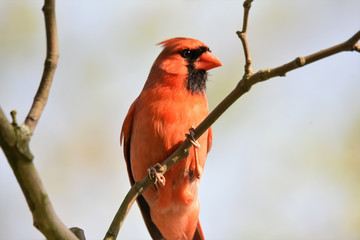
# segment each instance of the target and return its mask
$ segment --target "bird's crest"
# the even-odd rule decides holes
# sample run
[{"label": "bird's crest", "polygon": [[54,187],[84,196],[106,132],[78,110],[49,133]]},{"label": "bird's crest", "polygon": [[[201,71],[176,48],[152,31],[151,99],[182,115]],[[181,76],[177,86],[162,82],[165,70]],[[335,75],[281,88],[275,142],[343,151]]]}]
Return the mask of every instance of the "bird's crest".
[{"label": "bird's crest", "polygon": [[158,45],[160,45],[164,47],[164,50],[169,49],[177,51],[185,49],[196,49],[200,47],[207,47],[204,43],[198,40],[190,38],[178,37],[177,38],[173,38],[165,40],[157,44]]}]

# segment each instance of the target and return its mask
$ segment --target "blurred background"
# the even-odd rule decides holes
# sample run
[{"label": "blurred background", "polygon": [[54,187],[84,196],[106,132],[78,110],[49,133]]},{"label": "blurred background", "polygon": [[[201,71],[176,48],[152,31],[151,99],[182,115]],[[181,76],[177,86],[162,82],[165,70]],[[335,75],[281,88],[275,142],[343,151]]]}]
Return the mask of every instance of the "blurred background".
[{"label": "blurred background", "polygon": [[[241,29],[243,13],[242,1],[145,1],[65,1],[57,1],[56,5],[60,56],[48,103],[31,140],[31,150],[35,157],[34,161],[57,213],[68,227],[76,226],[83,228],[88,239],[102,239],[129,187],[126,168],[119,143],[120,130],[129,106],[140,92],[153,62],[162,49],[156,43],[169,38],[181,36],[196,38],[206,43],[223,63],[223,67],[211,70],[207,91],[210,109],[214,108],[236,85],[243,73],[244,58],[241,43],[234,32]],[[347,240],[360,239],[360,54],[347,51],[286,74],[286,78],[275,78],[255,86],[232,106],[213,126],[213,148],[208,158],[199,193],[201,205],[200,219],[207,239],[314,239],[319,240],[342,239]],[[305,0],[291,1],[281,0],[265,1],[255,0],[251,6],[248,35],[254,71],[281,65],[299,56],[304,56],[346,40],[360,29],[360,0]],[[41,1],[1,0],[0,5],[0,105],[10,118],[10,110],[17,109],[19,122],[23,120],[28,113],[42,73],[45,56],[45,35]],[[0,153],[0,239],[45,239],[32,225],[32,217],[20,189],[3,153]],[[150,239],[137,206],[133,206],[119,234],[119,239]]]}]

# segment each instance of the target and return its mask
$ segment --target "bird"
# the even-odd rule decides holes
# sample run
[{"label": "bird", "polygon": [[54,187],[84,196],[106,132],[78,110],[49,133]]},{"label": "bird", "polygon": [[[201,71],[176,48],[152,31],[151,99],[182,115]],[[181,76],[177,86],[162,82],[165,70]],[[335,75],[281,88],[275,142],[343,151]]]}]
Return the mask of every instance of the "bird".
[{"label": "bird", "polygon": [[[184,142],[185,134],[201,123],[209,114],[206,92],[207,71],[223,65],[203,42],[190,38],[176,37],[158,43],[164,48],[153,64],[142,91],[130,107],[122,126],[119,144],[123,144],[123,150],[130,182],[131,185],[143,179],[152,170],[175,151]],[[152,239],[205,239],[199,220],[200,207],[198,197],[198,190],[207,155],[212,145],[212,131],[210,127],[196,142],[192,141],[195,146],[190,149],[187,157],[181,160],[164,174],[162,184],[152,186],[141,195],[137,199],[144,221]]]}]

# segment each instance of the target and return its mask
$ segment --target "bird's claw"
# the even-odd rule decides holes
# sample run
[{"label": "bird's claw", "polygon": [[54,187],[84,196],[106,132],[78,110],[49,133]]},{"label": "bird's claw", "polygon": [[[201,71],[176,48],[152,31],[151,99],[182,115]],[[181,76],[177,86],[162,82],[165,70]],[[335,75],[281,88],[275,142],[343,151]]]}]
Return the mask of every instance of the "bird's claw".
[{"label": "bird's claw", "polygon": [[163,171],[161,164],[157,163],[153,166],[150,166],[147,170],[150,180],[154,180],[154,183],[157,190],[158,186],[158,185],[162,187],[165,186],[166,179],[165,178],[161,172],[162,171]]},{"label": "bird's claw", "polygon": [[187,138],[190,142],[195,148],[200,148],[200,144],[195,140],[195,128],[192,126],[193,127],[189,128],[189,133],[185,134]]},{"label": "bird's claw", "polygon": [[191,163],[189,169],[192,173],[197,179],[200,179],[202,172],[202,168],[199,161],[197,149],[201,148],[200,147],[200,144],[196,141],[195,136],[195,129],[193,126],[189,129],[189,133],[187,134],[185,134],[188,140],[194,147],[194,159]]}]

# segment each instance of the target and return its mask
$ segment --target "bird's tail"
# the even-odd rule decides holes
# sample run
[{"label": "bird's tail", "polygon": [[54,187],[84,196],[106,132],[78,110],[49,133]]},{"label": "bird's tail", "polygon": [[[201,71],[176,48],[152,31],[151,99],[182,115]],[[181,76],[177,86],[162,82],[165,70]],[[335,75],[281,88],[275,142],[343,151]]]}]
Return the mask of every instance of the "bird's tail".
[{"label": "bird's tail", "polygon": [[205,239],[200,223],[199,219],[198,221],[196,230],[194,234],[193,240],[205,240]]}]

